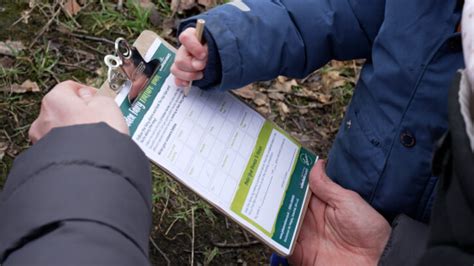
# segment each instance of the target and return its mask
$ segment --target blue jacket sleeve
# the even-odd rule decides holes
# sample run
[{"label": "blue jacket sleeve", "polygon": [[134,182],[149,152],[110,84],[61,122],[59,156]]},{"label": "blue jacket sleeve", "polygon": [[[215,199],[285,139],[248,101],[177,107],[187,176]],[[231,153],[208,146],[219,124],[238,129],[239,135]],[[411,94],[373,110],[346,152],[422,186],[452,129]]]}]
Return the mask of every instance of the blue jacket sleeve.
[{"label": "blue jacket sleeve", "polygon": [[0,199],[0,265],[148,265],[148,238],[151,227],[151,176],[148,159],[130,138],[101,123],[99,124],[74,126],[54,129],[38,142],[17,158],[9,175]]},{"label": "blue jacket sleeve", "polygon": [[301,78],[311,73],[332,59],[343,60],[362,58],[370,59],[371,45],[382,23],[386,1],[353,0],[239,0],[218,7],[200,15],[186,20],[182,22],[178,31],[185,28],[190,23],[194,23],[197,18],[202,18],[206,20],[206,29],[213,37],[221,63],[221,76],[221,82],[217,87],[221,89],[231,89],[240,87],[254,81],[271,79],[279,75]]}]

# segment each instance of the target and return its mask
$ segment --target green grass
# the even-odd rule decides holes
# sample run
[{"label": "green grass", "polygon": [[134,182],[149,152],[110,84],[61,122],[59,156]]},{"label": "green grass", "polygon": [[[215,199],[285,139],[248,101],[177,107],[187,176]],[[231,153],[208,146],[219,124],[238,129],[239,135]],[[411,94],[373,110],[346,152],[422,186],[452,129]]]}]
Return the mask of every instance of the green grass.
[{"label": "green grass", "polygon": [[134,1],[127,1],[127,10],[122,12],[116,10],[115,4],[111,3],[107,3],[101,0],[99,10],[85,12],[81,14],[82,20],[89,29],[96,35],[101,35],[108,31],[118,31],[127,34],[127,37],[133,36],[150,27],[149,20],[150,11],[140,7],[138,3]]},{"label": "green grass", "polygon": [[[152,26],[150,22],[151,11],[141,8],[136,1],[127,0],[122,11],[116,10],[116,1],[88,1],[85,7],[73,19],[62,12],[53,18],[55,1],[36,1],[37,5],[32,12],[28,24],[20,23],[10,27],[28,7],[28,1],[1,1],[1,6],[7,9],[1,14],[0,24],[3,30],[0,34],[0,41],[9,40],[21,40],[27,47],[34,38],[39,37],[35,45],[17,54],[12,68],[0,67],[0,87],[7,87],[14,83],[20,84],[27,79],[37,82],[43,92],[19,94],[0,92],[0,122],[2,126],[0,133],[0,141],[8,141],[12,146],[0,162],[0,189],[3,184],[14,159],[19,152],[29,147],[27,132],[30,124],[37,117],[42,96],[48,92],[58,81],[71,79],[99,87],[105,78],[105,67],[102,60],[104,55],[113,51],[113,45],[102,41],[93,41],[73,36],[69,33],[105,38],[112,41],[119,37],[124,37],[132,42],[145,28],[167,35],[161,36],[172,42],[175,41],[175,29],[163,29],[176,22],[182,14],[175,14],[172,18],[171,0],[153,0],[165,24]],[[191,255],[191,231],[195,228],[195,262],[205,265],[215,265],[245,263],[252,265],[268,263],[269,249],[259,245],[248,248],[232,248],[218,247],[212,243],[242,243],[248,241],[247,236],[236,224],[228,222],[224,216],[189,190],[184,187],[157,167],[153,165],[153,222],[152,237],[174,265],[189,264]],[[315,117],[316,125],[322,127],[339,123],[343,108],[349,102],[354,85],[350,82],[331,91],[331,95],[336,99],[336,103],[322,108],[313,108],[306,117],[296,115],[283,121],[276,117],[276,121],[283,127],[292,130],[297,130],[286,122],[304,118],[310,121],[310,117]],[[163,261],[162,255],[150,245],[151,261],[158,264]],[[337,70],[342,76],[353,77],[354,71],[349,65]],[[304,97],[295,97],[290,100],[297,105],[305,105],[313,103]],[[49,27],[41,36],[37,35],[50,19],[54,19]],[[298,85],[291,88],[294,93],[302,92],[303,87]],[[328,64],[321,72],[334,70]],[[228,2],[219,0],[218,3]]]}]

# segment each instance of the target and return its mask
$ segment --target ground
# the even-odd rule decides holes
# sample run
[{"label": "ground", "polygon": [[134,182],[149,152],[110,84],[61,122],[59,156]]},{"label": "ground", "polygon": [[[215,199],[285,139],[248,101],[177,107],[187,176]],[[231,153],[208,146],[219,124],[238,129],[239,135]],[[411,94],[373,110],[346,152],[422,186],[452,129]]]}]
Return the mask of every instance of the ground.
[{"label": "ground", "polygon": [[[174,1],[167,0],[147,1],[125,1],[122,11],[117,10],[117,1],[77,1],[80,8],[70,8],[71,1],[12,1],[0,0],[0,98],[0,190],[14,159],[22,151],[29,147],[28,132],[29,126],[38,114],[41,98],[59,81],[70,79],[98,87],[104,81],[105,75],[104,55],[113,51],[112,41],[119,37],[133,41],[143,29],[151,29],[176,46],[176,25],[180,19],[203,11],[217,4],[210,1],[182,1],[180,6]],[[239,264],[243,265],[267,264],[271,251],[194,194],[180,185],[158,168],[153,167],[153,180],[154,224],[150,241],[151,262],[156,265],[169,264]],[[326,157],[352,93],[361,61],[341,62],[333,61],[304,79],[298,80],[282,77],[269,81],[252,84],[236,92],[241,97],[265,116],[272,120],[299,140],[307,147],[322,157]],[[13,54],[5,55],[1,47],[20,47]]]}]

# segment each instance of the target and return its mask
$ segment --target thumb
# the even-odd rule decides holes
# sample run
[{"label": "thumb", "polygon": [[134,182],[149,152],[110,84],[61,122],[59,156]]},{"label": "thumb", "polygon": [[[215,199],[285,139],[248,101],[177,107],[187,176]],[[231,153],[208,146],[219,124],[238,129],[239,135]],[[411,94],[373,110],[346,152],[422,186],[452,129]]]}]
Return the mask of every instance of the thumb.
[{"label": "thumb", "polygon": [[326,162],[323,160],[318,160],[317,164],[312,168],[310,175],[310,181],[309,179],[310,188],[315,196],[324,202],[333,207],[339,203],[341,199],[343,199],[347,193],[347,190],[343,188],[331,180],[327,175],[325,169]]},{"label": "thumb", "polygon": [[91,101],[92,98],[96,93],[97,92],[95,88],[87,87],[80,87],[78,91],[78,96],[87,103]]}]

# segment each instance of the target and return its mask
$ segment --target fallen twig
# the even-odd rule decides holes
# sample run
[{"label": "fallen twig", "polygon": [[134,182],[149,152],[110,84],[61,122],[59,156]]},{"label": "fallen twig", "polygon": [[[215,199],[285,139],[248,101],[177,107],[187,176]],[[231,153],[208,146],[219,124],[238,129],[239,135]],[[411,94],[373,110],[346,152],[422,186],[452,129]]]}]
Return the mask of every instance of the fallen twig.
[{"label": "fallen twig", "polygon": [[229,243],[223,242],[225,243],[213,242],[213,244],[214,246],[222,248],[240,248],[249,247],[261,243],[257,240],[252,241],[240,243]]},{"label": "fallen twig", "polygon": [[158,224],[158,227],[161,228],[161,224],[163,220],[163,218],[166,212],[167,212],[167,208],[169,201],[169,193],[166,199],[166,201],[161,214]]},{"label": "fallen twig", "polygon": [[[36,36],[32,42],[29,46],[30,50],[33,46],[38,40],[49,28],[52,23],[56,18],[59,14],[61,10],[61,9],[60,5],[45,25],[41,30]],[[58,6],[58,2],[56,2],[56,3],[52,9],[53,10]]]},{"label": "fallen twig", "polygon": [[191,248],[191,266],[194,265],[194,254],[195,230],[195,226],[194,211],[194,207],[192,207],[191,210],[192,228]]},{"label": "fallen twig", "polygon": [[81,26],[74,17],[73,15],[68,12],[67,11],[65,6],[62,0],[61,2],[60,0],[59,4],[60,4],[63,11],[66,15],[67,16],[72,20],[76,27],[81,28]]},{"label": "fallen twig", "polygon": [[96,52],[101,55],[106,55],[107,53],[100,50],[94,47],[89,45],[85,42],[80,40],[77,41],[81,43],[80,44],[91,50]]},{"label": "fallen twig", "polygon": [[13,27],[21,21],[25,20],[25,18],[29,17],[33,10],[36,8],[37,4],[36,3],[32,6],[31,6],[29,10],[25,11],[23,15],[18,19],[9,26],[12,27]]},{"label": "fallen twig", "polygon": [[67,33],[70,35],[74,37],[76,37],[82,39],[94,41],[107,43],[108,44],[114,44],[114,41],[108,39],[103,37],[99,37],[86,35],[82,34],[74,33]]},{"label": "fallen twig", "polygon": [[175,219],[170,225],[166,231],[165,234],[165,236],[167,236],[169,232],[174,225],[179,219],[180,218],[175,218]]},{"label": "fallen twig", "polygon": [[247,243],[250,242],[250,239],[247,233],[244,229],[241,228],[241,232],[242,232]]},{"label": "fallen twig", "polygon": [[163,257],[166,261],[168,266],[172,265],[171,264],[171,262],[167,256],[166,253],[163,252],[155,242],[152,237],[149,237],[149,239],[152,244],[155,248]]},{"label": "fallen twig", "polygon": [[227,218],[228,217],[225,217],[225,221],[226,229],[229,229],[230,225],[229,226],[229,222]]}]

